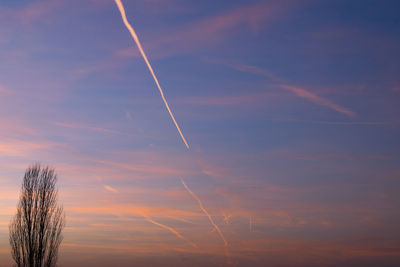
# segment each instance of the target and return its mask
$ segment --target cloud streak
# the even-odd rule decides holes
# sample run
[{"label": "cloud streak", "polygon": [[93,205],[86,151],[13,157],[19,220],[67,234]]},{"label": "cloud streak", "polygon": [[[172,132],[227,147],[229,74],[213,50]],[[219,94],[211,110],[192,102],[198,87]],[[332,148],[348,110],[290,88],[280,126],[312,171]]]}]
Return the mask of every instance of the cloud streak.
[{"label": "cloud streak", "polygon": [[[187,53],[202,47],[211,46],[226,43],[230,38],[243,32],[243,29],[249,30],[256,34],[262,29],[267,22],[281,19],[282,15],[295,7],[298,3],[293,3],[286,5],[279,2],[270,3],[262,0],[261,2],[253,4],[241,6],[224,11],[214,15],[204,17],[185,25],[181,25],[177,28],[172,30],[169,34],[158,36],[158,38],[152,40],[149,44],[154,48],[156,55],[163,57],[163,56],[178,53]],[[137,51],[130,48],[116,52],[122,56],[138,56]]]},{"label": "cloud streak", "polygon": [[228,244],[222,232],[218,226],[215,223],[211,216],[208,212],[204,207],[200,199],[190,190],[182,178],[181,180],[182,184],[192,197],[197,201],[199,205],[201,210],[206,214],[210,222],[218,233],[221,238],[223,241],[225,246],[229,245]]},{"label": "cloud streak", "polygon": [[155,221],[147,215],[143,213],[142,214],[142,215],[145,219],[151,223],[167,230],[171,232],[177,236],[179,238],[190,244],[192,247],[197,248],[199,247],[193,242],[188,240],[179,233],[178,231],[171,227],[160,223]]},{"label": "cloud streak", "polygon": [[324,106],[341,113],[346,115],[349,117],[355,117],[356,115],[354,112],[337,104],[336,104],[325,98],[316,95],[302,88],[288,85],[279,85],[280,88],[287,90],[293,93],[302,98],[304,98],[319,105]]},{"label": "cloud streak", "polygon": [[136,34],[133,28],[128,21],[126,15],[125,10],[121,1],[119,0],[115,0],[116,3],[121,14],[122,19],[126,27],[130,33],[136,44],[149,70],[158,88],[161,95],[163,101],[180,135],[182,140],[187,148],[187,149],[191,149],[190,148],[178,124],[175,119],[171,110],[167,102],[158,80],[150,63],[141,45],[137,35]]},{"label": "cloud streak", "polygon": [[189,193],[198,203],[201,210],[205,213],[208,218],[210,222],[214,228],[218,233],[222,240],[223,240],[227,257],[228,259],[228,263],[230,263],[230,258],[228,248],[228,243],[219,227],[217,226],[211,216],[205,208],[202,203],[199,197],[192,192],[186,184],[182,178],[181,180],[182,184]]},{"label": "cloud streak", "polygon": [[[259,68],[255,66],[240,64],[223,64],[237,70],[244,72],[250,73],[266,77],[276,82],[281,83],[276,86],[282,89],[290,92],[301,98],[305,99],[321,106],[324,106],[352,118],[356,117],[356,114],[351,110],[334,103],[327,99],[319,96],[303,88],[290,85],[287,84],[285,80],[270,72],[266,70]],[[215,63],[220,63],[219,61]]]},{"label": "cloud streak", "polygon": [[113,192],[111,193],[116,193],[116,194],[120,192],[116,189],[110,186],[106,185],[104,185],[104,188],[108,191]]},{"label": "cloud streak", "polygon": [[50,124],[61,127],[76,129],[88,130],[100,132],[107,133],[117,134],[121,134],[120,132],[108,129],[103,128],[95,127],[84,125],[73,124],[69,123],[55,122],[50,122]]}]

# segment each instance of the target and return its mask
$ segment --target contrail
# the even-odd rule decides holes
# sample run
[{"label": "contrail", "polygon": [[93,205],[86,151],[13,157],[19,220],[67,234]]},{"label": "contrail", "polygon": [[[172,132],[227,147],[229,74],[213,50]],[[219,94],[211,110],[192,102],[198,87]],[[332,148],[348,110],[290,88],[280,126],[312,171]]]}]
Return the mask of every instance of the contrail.
[{"label": "contrail", "polygon": [[121,14],[122,19],[126,27],[129,31],[137,46],[150,72],[158,88],[161,95],[163,101],[176,127],[183,141],[187,148],[187,149],[191,149],[190,148],[180,128],[177,123],[167,102],[163,92],[156,76],[151,65],[150,64],[137,36],[134,30],[128,21],[126,15],[124,7],[121,1],[122,0],[115,0],[116,3]]},{"label": "contrail", "polygon": [[177,236],[179,238],[183,240],[188,243],[195,248],[198,248],[198,246],[194,243],[190,241],[185,238],[177,231],[171,227],[168,226],[157,222],[152,219],[147,215],[143,213],[141,215],[148,221],[154,224],[171,232]]},{"label": "contrail", "polygon": [[351,110],[334,103],[327,99],[319,96],[303,88],[288,85],[282,84],[281,85],[277,85],[281,88],[289,91],[293,93],[302,98],[304,98],[319,105],[324,106],[346,115],[349,117],[356,117],[356,114],[352,111]]},{"label": "contrail", "polygon": [[228,247],[228,243],[225,238],[222,232],[218,226],[216,225],[214,221],[210,215],[204,207],[200,199],[190,190],[182,178],[181,181],[186,190],[188,191],[193,198],[197,201],[199,205],[201,210],[206,214],[210,222],[213,226],[215,230],[216,230],[223,241],[224,243],[226,256],[227,258],[227,262],[229,265],[232,264],[232,263],[229,250]]},{"label": "contrail", "polygon": [[289,92],[293,93],[299,97],[307,100],[319,105],[324,106],[331,109],[343,114],[349,117],[353,118],[357,116],[357,114],[351,110],[334,103],[326,98],[319,96],[303,88],[287,85],[285,80],[279,77],[273,73],[267,70],[259,68],[255,66],[240,64],[234,64],[224,63],[213,61],[210,62],[215,62],[232,68],[244,72],[252,73],[254,74],[263,76],[268,78],[274,81],[280,83],[276,86]]},{"label": "contrail", "polygon": [[204,207],[201,201],[188,187],[185,183],[183,179],[181,179],[181,181],[183,185],[186,189],[198,203],[201,209],[207,216],[210,222],[216,230],[220,236],[226,246],[228,246],[228,244],[222,232],[218,226],[216,225],[214,221],[210,215]]}]

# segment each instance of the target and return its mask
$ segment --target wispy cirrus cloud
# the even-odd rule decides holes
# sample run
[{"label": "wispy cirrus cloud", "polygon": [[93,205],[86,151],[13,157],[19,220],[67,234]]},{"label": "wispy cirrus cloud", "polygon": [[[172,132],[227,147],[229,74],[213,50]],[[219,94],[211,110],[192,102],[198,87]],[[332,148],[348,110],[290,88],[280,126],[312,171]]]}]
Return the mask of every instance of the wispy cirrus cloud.
[{"label": "wispy cirrus cloud", "polygon": [[200,208],[208,218],[211,224],[217,232],[221,238],[224,243],[225,248],[227,257],[228,263],[231,263],[231,260],[229,251],[228,247],[228,243],[224,235],[219,227],[215,223],[213,219],[203,205],[203,204],[199,197],[192,191],[190,189],[186,184],[183,179],[181,179],[181,183],[182,183],[184,187],[188,192],[198,203]]},{"label": "wispy cirrus cloud", "polygon": [[[243,25],[256,32],[268,21],[280,19],[283,14],[296,6],[291,4],[291,6],[276,2],[274,3],[259,2],[259,3],[252,4],[231,9],[212,16],[205,17],[186,25],[182,26],[170,31],[170,33],[160,36],[150,42],[148,47],[152,55],[167,55],[171,53],[179,53],[191,51],[198,48],[206,46],[213,45],[225,42],[230,36],[238,34],[243,30],[239,27]],[[139,56],[139,52],[132,48],[127,48],[116,52],[117,55],[126,56]]]},{"label": "wispy cirrus cloud", "polygon": [[[288,5],[284,3],[272,2],[267,3],[263,2],[253,4],[245,5],[223,11],[213,15],[205,16],[187,24],[172,27],[150,37],[150,41],[143,42],[147,48],[147,53],[150,58],[162,58],[167,56],[192,52],[201,48],[223,44],[229,41],[230,37],[235,36],[243,32],[243,26],[248,28],[256,33],[269,21],[273,21],[281,19],[285,14],[296,7],[298,3]],[[71,71],[74,76],[79,77],[95,72],[102,72],[107,73],[105,70],[118,67],[125,64],[124,58],[135,57],[141,57],[141,52],[135,47],[127,47],[115,51],[110,55],[88,66],[82,66]],[[159,6],[158,0],[154,2]]]},{"label": "wispy cirrus cloud", "polygon": [[193,242],[188,240],[180,234],[177,230],[172,227],[160,223],[155,221],[146,214],[143,213],[142,215],[145,219],[151,223],[167,230],[171,232],[177,236],[179,238],[189,243],[192,247],[197,248],[199,247]]},{"label": "wispy cirrus cloud", "polygon": [[108,185],[103,185],[104,189],[105,189],[110,192],[117,194],[120,192],[116,189]]},{"label": "wispy cirrus cloud", "polygon": [[103,128],[95,127],[87,125],[70,123],[58,122],[50,122],[50,124],[61,127],[76,129],[78,129],[94,131],[106,133],[121,134],[120,132],[114,130]]},{"label": "wispy cirrus cloud", "polygon": [[36,1],[25,6],[21,8],[8,8],[0,7],[0,13],[4,17],[14,20],[21,23],[26,24],[42,19],[49,15],[54,15],[55,11],[62,8],[68,2],[64,0],[43,0],[41,1]]},{"label": "wispy cirrus cloud", "polygon": [[136,215],[141,217],[144,213],[150,216],[159,216],[164,217],[172,216],[181,217],[194,217],[192,216],[200,217],[201,213],[197,212],[177,209],[165,206],[157,206],[135,205],[131,204],[115,203],[107,204],[100,206],[97,204],[81,206],[78,202],[76,206],[70,206],[68,209],[72,212],[78,214],[87,213],[97,215],[108,215],[123,216]]},{"label": "wispy cirrus cloud", "polygon": [[352,118],[356,116],[354,112],[349,109],[336,104],[331,101],[327,99],[317,95],[303,88],[289,85],[282,84],[277,86],[281,88],[289,91],[300,97],[308,100],[319,105],[324,106],[343,114],[347,115],[347,116]]},{"label": "wispy cirrus cloud", "polygon": [[47,150],[53,150],[62,147],[63,145],[59,143],[44,141],[29,141],[17,138],[10,137],[0,136],[0,155],[5,156],[9,156],[26,157],[33,154],[38,151]]},{"label": "wispy cirrus cloud", "polygon": [[239,64],[223,63],[217,61],[209,60],[211,62],[219,63],[234,69],[244,72],[251,73],[257,75],[263,76],[273,81],[278,83],[277,87],[290,92],[301,98],[305,99],[318,105],[323,106],[352,118],[356,117],[356,113],[349,109],[337,104],[306,89],[297,86],[289,85],[287,81],[283,79],[271,72],[267,70],[255,66],[243,64]]}]

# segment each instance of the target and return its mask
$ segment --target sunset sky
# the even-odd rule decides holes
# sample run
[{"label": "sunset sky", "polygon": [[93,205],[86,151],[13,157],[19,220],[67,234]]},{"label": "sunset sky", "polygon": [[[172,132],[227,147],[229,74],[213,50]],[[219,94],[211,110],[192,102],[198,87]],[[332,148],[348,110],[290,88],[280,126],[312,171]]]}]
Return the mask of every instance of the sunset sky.
[{"label": "sunset sky", "polygon": [[394,0],[122,0],[127,18],[136,32],[158,79],[177,122],[191,149],[186,147],[166,108],[150,72],[122,19],[114,0],[0,0],[0,266],[12,266],[8,236],[8,224],[15,213],[25,168],[37,162],[55,168],[58,175],[59,201],[64,207],[67,223],[59,254],[59,266],[324,266],[400,266],[400,1]]}]

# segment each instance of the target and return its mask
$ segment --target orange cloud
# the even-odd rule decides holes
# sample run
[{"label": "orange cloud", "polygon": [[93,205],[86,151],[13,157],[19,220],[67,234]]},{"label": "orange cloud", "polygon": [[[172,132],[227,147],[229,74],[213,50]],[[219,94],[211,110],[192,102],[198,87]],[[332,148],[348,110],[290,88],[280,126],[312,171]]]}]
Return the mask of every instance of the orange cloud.
[{"label": "orange cloud", "polygon": [[102,186],[108,191],[109,191],[113,193],[118,193],[120,192],[116,189],[110,186],[106,185]]},{"label": "orange cloud", "polygon": [[171,232],[177,236],[179,238],[187,242],[192,246],[195,248],[198,248],[198,246],[194,243],[193,242],[188,240],[184,237],[175,229],[171,227],[160,223],[155,221],[152,219],[147,215],[143,213],[142,215],[145,219],[153,224],[165,229]]},{"label": "orange cloud", "polygon": [[38,150],[50,150],[55,148],[61,146],[61,144],[43,141],[35,142],[27,141],[20,139],[8,137],[1,137],[0,135],[0,139],[2,139],[5,141],[0,142],[0,154],[16,157],[24,157],[30,155],[33,151]]},{"label": "orange cloud", "polygon": [[199,213],[190,211],[180,210],[175,209],[167,207],[161,207],[145,206],[126,204],[111,204],[107,205],[104,205],[100,207],[98,205],[82,206],[72,206],[67,208],[72,212],[101,215],[113,215],[117,216],[136,215],[142,216],[144,213],[150,216],[156,215],[157,216],[163,216],[190,217],[194,216],[199,217],[200,215]]}]

